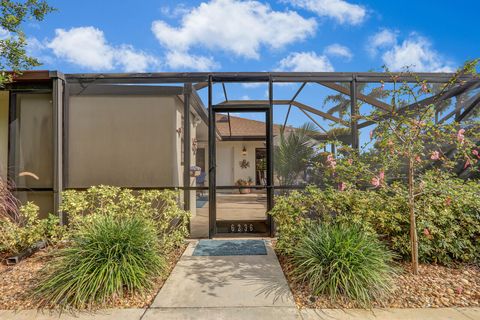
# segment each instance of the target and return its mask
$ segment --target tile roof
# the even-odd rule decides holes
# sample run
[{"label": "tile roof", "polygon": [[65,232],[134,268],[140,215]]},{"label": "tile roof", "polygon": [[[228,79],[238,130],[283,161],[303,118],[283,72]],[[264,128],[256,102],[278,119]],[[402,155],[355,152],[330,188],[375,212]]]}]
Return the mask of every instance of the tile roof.
[{"label": "tile roof", "polygon": [[[265,122],[240,117],[236,116],[230,115],[230,126],[229,125],[228,118],[227,114],[222,114],[216,113],[216,126],[222,137],[237,137],[260,136],[266,136],[266,126]],[[278,135],[280,132],[281,125],[274,124],[273,131],[274,136]],[[291,127],[287,126],[287,130],[291,130]],[[231,135],[230,133],[230,129],[231,127]]]}]

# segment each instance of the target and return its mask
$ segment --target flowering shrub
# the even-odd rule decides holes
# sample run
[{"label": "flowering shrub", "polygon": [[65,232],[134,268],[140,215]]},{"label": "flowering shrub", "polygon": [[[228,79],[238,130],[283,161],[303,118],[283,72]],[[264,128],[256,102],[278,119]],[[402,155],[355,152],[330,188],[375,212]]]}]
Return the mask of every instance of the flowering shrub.
[{"label": "flowering shrub", "polygon": [[[276,223],[278,236],[277,249],[284,254],[292,254],[308,228],[312,224],[325,224],[346,222],[357,225],[367,232],[375,233],[391,247],[397,254],[405,259],[410,255],[409,222],[409,212],[407,200],[407,189],[403,184],[394,183],[388,188],[381,188],[373,190],[361,190],[350,187],[342,191],[331,188],[321,190],[315,187],[310,187],[303,191],[295,191],[288,195],[277,197],[274,208],[270,212]],[[480,184],[476,181],[464,181],[436,170],[428,172],[421,177],[422,187],[416,202],[417,220],[417,230],[420,238],[419,253],[420,261],[447,264],[454,262],[480,262]]]},{"label": "flowering shrub", "polygon": [[110,186],[97,186],[89,188],[87,191],[80,191],[68,190],[63,193],[63,199],[61,209],[67,216],[70,230],[74,230],[91,221],[98,215],[109,215],[119,217],[125,217],[140,216],[152,221],[155,227],[161,250],[167,252],[176,246],[183,242],[188,233],[188,222],[190,216],[188,212],[181,209],[178,205],[178,192],[169,190],[160,191],[156,190],[135,192],[131,190]]}]

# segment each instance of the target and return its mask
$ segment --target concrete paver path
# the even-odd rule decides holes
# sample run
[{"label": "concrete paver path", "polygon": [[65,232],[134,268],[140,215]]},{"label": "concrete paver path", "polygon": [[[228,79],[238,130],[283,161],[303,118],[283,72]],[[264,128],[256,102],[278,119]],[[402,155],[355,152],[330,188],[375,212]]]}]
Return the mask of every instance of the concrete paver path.
[{"label": "concrete paver path", "polygon": [[[289,287],[270,242],[266,239],[267,255],[237,256],[191,256],[198,242],[192,242],[183,255],[151,306],[155,314],[177,314],[184,309],[190,312],[197,308],[199,313],[210,319],[213,311],[220,317],[218,308],[229,309],[225,313],[225,317],[231,319],[237,317],[247,319],[246,315],[251,314],[265,315],[264,320],[268,312],[256,313],[270,307],[272,311],[272,319],[281,319],[283,314],[296,315],[296,307]],[[149,313],[144,319],[152,319]],[[206,308],[215,308],[210,311]]]}]

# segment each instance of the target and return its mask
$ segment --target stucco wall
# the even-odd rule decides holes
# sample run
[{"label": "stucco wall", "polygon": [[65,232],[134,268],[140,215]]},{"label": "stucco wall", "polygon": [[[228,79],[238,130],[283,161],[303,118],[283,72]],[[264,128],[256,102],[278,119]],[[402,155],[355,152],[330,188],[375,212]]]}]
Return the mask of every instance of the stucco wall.
[{"label": "stucco wall", "polygon": [[[251,178],[255,184],[255,148],[265,148],[265,145],[263,141],[217,141],[217,155],[216,159],[217,163],[217,185],[235,185],[235,182],[239,179],[247,180]],[[249,167],[244,169],[240,167],[240,162],[244,160],[244,159],[249,162]],[[244,145],[248,153],[244,156],[242,152]]]},{"label": "stucco wall", "polygon": [[[174,162],[176,163],[176,168],[174,171],[174,175],[173,179],[176,185],[180,186],[184,186],[183,179],[184,166],[187,165],[188,168],[196,163],[196,156],[193,149],[192,139],[196,137],[196,127],[194,124],[195,115],[191,113],[190,116],[190,142],[191,146],[190,151],[190,164],[187,164],[182,163],[182,155],[183,149],[182,138],[184,134],[183,121],[184,106],[182,101],[175,97],[175,134],[175,141],[176,149]],[[196,216],[196,192],[191,190],[190,195],[190,204],[192,216]],[[193,176],[190,179],[190,186],[196,186],[196,180]],[[178,133],[176,130],[182,127],[182,132]],[[183,202],[183,192],[180,193]]]},{"label": "stucco wall", "polygon": [[8,101],[9,103],[8,95],[9,97],[8,91],[0,91],[0,177],[5,178],[7,173],[8,153]]}]

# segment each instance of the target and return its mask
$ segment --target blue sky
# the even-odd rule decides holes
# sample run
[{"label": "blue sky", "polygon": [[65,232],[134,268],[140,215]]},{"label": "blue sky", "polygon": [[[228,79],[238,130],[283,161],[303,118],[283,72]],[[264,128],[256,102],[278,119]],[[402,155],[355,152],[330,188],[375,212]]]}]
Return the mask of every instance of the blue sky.
[{"label": "blue sky", "polygon": [[[400,1],[329,0],[253,1],[226,0],[196,1],[126,0],[119,1],[97,0],[67,1],[51,0],[50,3],[59,10],[51,14],[42,23],[27,23],[26,30],[30,43],[29,51],[44,63],[39,69],[61,70],[65,73],[89,72],[176,71],[357,71],[379,70],[385,64],[395,71],[408,64],[415,71],[452,71],[466,60],[480,56],[480,34],[477,22],[480,2],[475,0]],[[232,86],[230,99],[265,98],[265,88]],[[308,88],[300,99],[320,106],[327,91],[308,93]],[[285,86],[274,91],[285,96],[293,95],[296,86]],[[299,113],[292,116],[293,125],[308,120]],[[281,122],[283,111],[278,111],[275,117],[277,122]],[[214,97],[221,101],[221,90]]]},{"label": "blue sky", "polygon": [[[195,1],[126,0],[118,1],[99,0],[65,1],[55,0],[49,2],[59,10],[39,24],[27,24],[26,33],[33,39],[32,52],[44,59],[44,67],[69,72],[203,70],[228,71],[300,70],[306,68],[296,61],[294,53],[306,53],[311,60],[310,69],[344,71],[359,71],[378,70],[386,63],[396,68],[403,63],[415,64],[418,70],[433,71],[453,69],[466,60],[480,55],[480,34],[476,24],[480,3],[476,1],[391,1],[331,0],[251,1],[247,3],[233,0]],[[128,62],[126,58],[109,56],[109,54],[136,57],[141,63]],[[383,31],[384,38],[375,47],[374,37]],[[409,57],[402,56],[401,50],[413,50]],[[172,42],[183,42],[179,46]],[[190,25],[184,22],[190,18]]]}]

